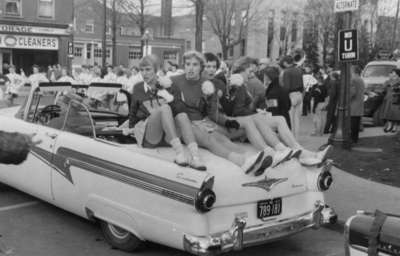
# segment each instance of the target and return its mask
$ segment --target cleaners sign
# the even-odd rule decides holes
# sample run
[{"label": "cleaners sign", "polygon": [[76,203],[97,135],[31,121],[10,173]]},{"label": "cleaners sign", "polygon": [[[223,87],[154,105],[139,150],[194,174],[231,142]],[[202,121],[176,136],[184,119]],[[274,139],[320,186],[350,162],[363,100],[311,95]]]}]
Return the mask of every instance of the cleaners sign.
[{"label": "cleaners sign", "polygon": [[48,50],[59,50],[59,43],[58,38],[54,37],[31,36],[19,35],[0,34],[0,48],[6,48],[25,49]]}]

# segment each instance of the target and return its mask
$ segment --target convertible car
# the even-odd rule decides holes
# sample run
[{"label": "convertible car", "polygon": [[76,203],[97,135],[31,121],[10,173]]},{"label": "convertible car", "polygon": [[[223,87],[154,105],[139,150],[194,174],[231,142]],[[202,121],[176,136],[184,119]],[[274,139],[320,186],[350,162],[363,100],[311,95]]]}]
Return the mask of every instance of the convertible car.
[{"label": "convertible car", "polygon": [[[304,167],[294,158],[274,168],[268,168],[262,176],[257,177],[244,174],[242,170],[227,160],[218,157],[205,150],[200,152],[207,165],[207,172],[201,172],[185,167],[181,167],[173,163],[174,152],[171,148],[144,149],[137,146],[134,137],[123,135],[122,128],[127,117],[93,103],[87,95],[110,95],[119,91],[122,86],[113,84],[93,84],[89,86],[76,88],[67,83],[41,83],[38,88],[32,88],[23,105],[0,110],[0,130],[30,134],[34,133],[42,142],[32,148],[26,161],[20,165],[0,165],[0,182],[4,183],[87,219],[99,222],[107,241],[113,246],[122,250],[133,251],[144,241],[151,241],[189,252],[196,255],[213,255],[284,238],[290,235],[334,221],[335,215],[325,204],[323,191],[327,190],[332,182],[329,160],[316,167]],[[64,106],[57,105],[61,95],[75,91],[87,96],[84,101],[73,99]],[[243,142],[248,155],[255,153],[255,149]],[[53,122],[55,118],[62,121]]]}]

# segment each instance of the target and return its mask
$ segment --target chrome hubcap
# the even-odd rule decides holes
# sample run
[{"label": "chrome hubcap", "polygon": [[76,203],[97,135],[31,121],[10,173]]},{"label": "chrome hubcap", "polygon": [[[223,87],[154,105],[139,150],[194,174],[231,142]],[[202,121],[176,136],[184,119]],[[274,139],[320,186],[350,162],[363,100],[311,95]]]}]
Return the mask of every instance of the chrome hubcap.
[{"label": "chrome hubcap", "polygon": [[119,239],[123,239],[127,238],[130,234],[129,232],[117,226],[110,224],[108,224],[109,229],[112,235],[118,238]]}]

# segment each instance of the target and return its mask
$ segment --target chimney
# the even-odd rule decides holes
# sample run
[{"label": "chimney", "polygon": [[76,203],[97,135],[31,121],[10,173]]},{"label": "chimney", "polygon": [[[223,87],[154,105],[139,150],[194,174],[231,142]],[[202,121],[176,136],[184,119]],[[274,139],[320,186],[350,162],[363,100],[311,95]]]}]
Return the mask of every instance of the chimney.
[{"label": "chimney", "polygon": [[161,27],[163,32],[163,36],[172,36],[172,0],[161,0],[161,23],[162,21]]}]

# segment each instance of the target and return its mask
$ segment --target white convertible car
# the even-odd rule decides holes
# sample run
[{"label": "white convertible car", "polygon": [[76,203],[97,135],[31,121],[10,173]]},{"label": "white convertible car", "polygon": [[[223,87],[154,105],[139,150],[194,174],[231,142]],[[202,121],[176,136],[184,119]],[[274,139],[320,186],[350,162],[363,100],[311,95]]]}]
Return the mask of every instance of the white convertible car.
[{"label": "white convertible car", "polygon": [[[144,149],[137,146],[133,137],[125,137],[119,127],[128,117],[110,111],[94,109],[83,103],[72,100],[58,129],[49,127],[53,118],[60,118],[60,106],[54,105],[59,94],[73,89],[69,83],[42,83],[36,90],[32,90],[23,105],[0,110],[0,130],[35,133],[42,143],[33,147],[26,161],[20,165],[0,165],[0,181],[11,186],[87,219],[99,221],[107,241],[115,247],[124,250],[133,251],[144,241],[151,241],[189,252],[196,255],[213,255],[283,238],[310,228],[318,228],[320,224],[333,221],[334,217],[325,205],[323,191],[328,189],[332,181],[329,161],[318,167],[305,167],[300,165],[297,159],[290,160],[274,168],[268,168],[262,176],[256,177],[244,174],[242,170],[228,161],[202,149],[201,154],[207,165],[207,172],[201,172],[188,168],[180,167],[173,163],[174,154],[171,148]],[[120,86],[96,84],[88,87],[88,96],[103,90],[118,91]],[[243,144],[250,155],[256,151],[249,145]]]}]

